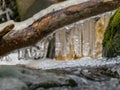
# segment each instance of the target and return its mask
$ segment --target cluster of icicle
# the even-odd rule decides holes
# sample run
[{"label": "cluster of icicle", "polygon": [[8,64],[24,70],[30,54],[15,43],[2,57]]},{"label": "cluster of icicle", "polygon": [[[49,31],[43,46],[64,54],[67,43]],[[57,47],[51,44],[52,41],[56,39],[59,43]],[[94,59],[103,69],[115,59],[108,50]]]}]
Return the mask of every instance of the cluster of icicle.
[{"label": "cluster of icicle", "polygon": [[[52,52],[52,58],[54,58],[58,60],[72,60],[84,57],[98,58],[102,56],[102,42],[104,34],[105,29],[108,23],[111,16],[114,12],[115,11],[110,11],[112,12],[107,12],[103,14],[88,18],[84,20],[81,20],[70,25],[66,26],[65,26],[57,30],[53,33],[36,44],[36,45],[21,49],[17,51],[18,55],[18,60],[28,60],[32,59],[33,60],[35,59],[50,58],[48,57],[50,53],[47,52]],[[50,47],[50,44],[52,40],[56,40],[55,41]],[[49,50],[52,50],[49,48],[54,48],[54,52]],[[8,58],[8,56],[5,57]],[[54,46],[56,47],[51,47]]]},{"label": "cluster of icicle", "polygon": [[[48,54],[49,46],[50,41],[55,39],[54,45],[53,45],[55,49],[55,52],[50,51],[56,56],[52,57],[58,60],[71,60],[80,58],[85,57],[98,58],[102,56],[102,42],[104,34],[105,29],[108,23],[111,16],[114,12],[115,11],[109,12],[96,16],[83,20],[79,21],[67,26],[61,28],[52,34],[48,36],[49,37],[43,39],[43,40],[39,42],[34,46],[29,47],[24,49],[18,50],[18,59],[34,59],[47,58]],[[52,46],[51,47],[52,49]]]}]

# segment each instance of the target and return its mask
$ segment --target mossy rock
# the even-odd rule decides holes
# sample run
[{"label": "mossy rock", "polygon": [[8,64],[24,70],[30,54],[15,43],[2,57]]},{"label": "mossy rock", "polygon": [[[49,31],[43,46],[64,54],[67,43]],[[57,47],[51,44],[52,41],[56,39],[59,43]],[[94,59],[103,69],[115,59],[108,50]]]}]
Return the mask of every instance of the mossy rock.
[{"label": "mossy rock", "polygon": [[105,32],[103,42],[103,56],[106,57],[110,58],[111,57],[119,56],[120,54],[120,7],[116,12],[111,18]]}]

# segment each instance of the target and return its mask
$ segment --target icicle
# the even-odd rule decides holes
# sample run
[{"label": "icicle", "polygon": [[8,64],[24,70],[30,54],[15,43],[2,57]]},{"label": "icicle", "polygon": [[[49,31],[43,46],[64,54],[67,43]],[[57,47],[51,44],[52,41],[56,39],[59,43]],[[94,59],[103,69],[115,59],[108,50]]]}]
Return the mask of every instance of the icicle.
[{"label": "icicle", "polygon": [[[37,59],[37,58],[46,58],[47,55],[47,49],[48,49],[49,40],[51,37],[46,38],[38,43],[37,43],[35,47],[38,47],[36,48],[36,55],[35,55],[35,59]],[[48,38],[50,38],[48,39]]]},{"label": "icicle", "polygon": [[61,33],[63,32],[59,31],[55,33],[55,55],[58,59],[59,56],[61,56],[61,52],[60,52],[62,48],[61,36],[62,34]]},{"label": "icicle", "polygon": [[67,34],[68,34],[66,38],[67,38],[68,45],[67,43],[68,46],[67,47],[69,51],[68,50],[69,56],[72,57],[68,59],[72,59],[70,60],[74,59],[75,55],[74,42],[73,35],[74,37],[74,30],[76,29],[74,25],[74,24],[70,26],[68,26],[68,29]]},{"label": "icicle", "polygon": [[74,59],[82,56],[79,54],[81,53],[80,48],[81,48],[80,45],[81,47],[80,40],[81,40],[80,35],[81,33],[79,29],[77,24],[73,24],[73,27],[71,27],[71,31],[69,36],[70,50],[71,53]]},{"label": "icicle", "polygon": [[46,58],[47,56],[48,49],[49,41],[47,39],[45,43],[46,44],[44,50],[44,54],[43,58]]},{"label": "icicle", "polygon": [[6,56],[0,57],[0,61],[12,61],[11,57],[8,55]]},{"label": "icicle", "polygon": [[[42,48],[41,46],[40,50],[41,48],[40,53],[42,52],[42,56],[40,57],[45,58],[46,58],[47,54],[48,45],[49,43],[48,39],[44,39],[46,40],[43,40],[42,44]],[[49,38],[49,37],[48,36],[48,38]]]},{"label": "icicle", "polygon": [[70,41],[71,39],[71,48],[72,50],[71,51],[74,56],[77,56],[79,48],[80,43],[79,45],[79,39],[77,33],[78,35],[78,28],[76,24],[75,23],[71,30],[71,34],[70,39],[71,37]]},{"label": "icicle", "polygon": [[84,57],[83,56],[83,43],[82,30],[82,23],[80,21],[77,25],[78,29],[78,33],[77,31],[78,37],[78,39],[79,43],[78,41],[79,45],[78,49],[76,48],[78,51],[76,54],[78,58]]},{"label": "icicle", "polygon": [[19,60],[24,59],[22,60],[35,59],[46,58],[48,46],[49,41],[48,43],[48,39],[45,39],[39,42],[34,46],[29,47],[19,50],[18,51],[18,58]]},{"label": "icicle", "polygon": [[88,57],[90,52],[90,32],[89,27],[90,29],[89,22],[88,20],[87,20],[83,22],[83,28],[82,32],[83,36],[83,55],[84,57]]},{"label": "icicle", "polygon": [[[63,30],[61,31],[56,33],[56,50],[55,48],[56,54],[56,59],[59,60],[68,60],[73,59],[73,55],[74,56],[72,52],[72,50],[70,46],[70,40],[72,40],[68,37],[70,32],[69,27],[65,27],[61,29]],[[71,27],[71,26],[70,25],[70,27]]]},{"label": "icicle", "polygon": [[95,58],[95,53],[96,49],[95,51],[96,43],[96,33],[95,26],[96,22],[95,18],[92,18],[89,20],[90,24],[90,57]]},{"label": "icicle", "polygon": [[25,59],[25,49],[20,49],[22,50],[18,50],[18,60]]},{"label": "icicle", "polygon": [[101,17],[96,17],[96,23],[95,27],[96,31],[96,44],[95,48],[96,50],[95,55],[95,59],[97,57],[101,57],[102,53],[101,55],[102,50],[101,46],[102,48],[102,40],[105,29],[104,31],[104,17],[103,16]]},{"label": "icicle", "polygon": [[64,56],[65,58],[66,56],[66,52],[68,51],[65,51],[66,42],[65,38],[66,40],[66,32],[64,28],[62,31],[57,33],[56,36],[56,50],[57,54],[56,59],[59,60],[65,60]]}]

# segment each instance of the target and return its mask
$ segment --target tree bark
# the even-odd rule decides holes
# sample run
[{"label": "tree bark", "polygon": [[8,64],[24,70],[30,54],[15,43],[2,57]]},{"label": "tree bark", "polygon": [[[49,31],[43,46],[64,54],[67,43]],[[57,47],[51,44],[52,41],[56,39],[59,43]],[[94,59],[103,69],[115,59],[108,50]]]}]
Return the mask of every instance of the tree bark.
[{"label": "tree bark", "polygon": [[[59,10],[53,11],[40,18],[27,27],[21,30],[15,30],[11,28],[13,30],[8,30],[11,32],[5,32],[2,37],[1,35],[0,46],[0,56],[6,55],[8,53],[14,50],[18,49],[32,45],[33,45],[51,33],[55,31],[55,30],[64,26],[83,19],[96,15],[109,11],[116,9],[120,6],[120,0],[90,0],[85,2],[76,4],[65,8],[63,8]],[[2,34],[4,31],[3,29]]]}]

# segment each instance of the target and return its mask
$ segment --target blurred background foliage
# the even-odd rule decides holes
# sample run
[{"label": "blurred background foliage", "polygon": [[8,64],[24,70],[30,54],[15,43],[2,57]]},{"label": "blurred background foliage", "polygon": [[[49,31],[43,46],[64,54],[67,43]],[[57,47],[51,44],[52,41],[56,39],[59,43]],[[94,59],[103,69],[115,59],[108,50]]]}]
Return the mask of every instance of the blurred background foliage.
[{"label": "blurred background foliage", "polygon": [[32,16],[36,13],[43,9],[44,9],[53,4],[56,3],[61,2],[66,0],[0,0],[0,23],[4,22],[11,19],[17,21],[21,21],[31,17]]}]

